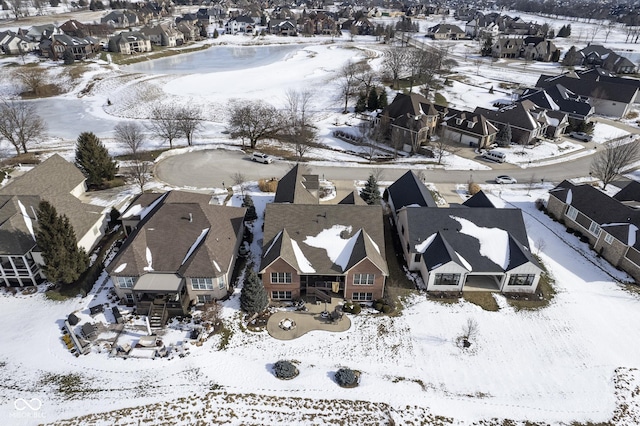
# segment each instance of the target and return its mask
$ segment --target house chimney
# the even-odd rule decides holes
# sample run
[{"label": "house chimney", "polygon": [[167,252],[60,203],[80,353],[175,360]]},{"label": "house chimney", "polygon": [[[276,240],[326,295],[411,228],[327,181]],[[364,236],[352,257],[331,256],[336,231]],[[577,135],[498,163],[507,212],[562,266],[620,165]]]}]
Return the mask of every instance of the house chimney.
[{"label": "house chimney", "polygon": [[189,222],[192,222],[193,220],[192,213],[189,213]]}]

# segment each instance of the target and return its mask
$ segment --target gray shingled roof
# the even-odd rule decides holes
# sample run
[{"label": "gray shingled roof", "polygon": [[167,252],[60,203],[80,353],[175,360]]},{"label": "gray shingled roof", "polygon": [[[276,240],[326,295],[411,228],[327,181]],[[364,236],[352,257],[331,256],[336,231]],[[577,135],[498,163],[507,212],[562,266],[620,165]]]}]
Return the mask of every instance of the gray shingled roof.
[{"label": "gray shingled roof", "polygon": [[[0,254],[5,255],[22,255],[27,253],[36,246],[35,240],[27,224],[29,222],[35,227],[35,212],[29,208],[28,210],[25,205],[38,205],[41,199],[36,196],[30,196],[20,197],[8,195],[0,195]],[[20,203],[22,203],[28,218],[25,218],[20,207]]]},{"label": "gray shingled roof", "polygon": [[54,154],[35,168],[14,180],[6,186],[0,189],[0,195],[16,196],[23,204],[28,212],[37,211],[40,200],[46,200],[54,206],[59,214],[63,214],[68,217],[78,240],[86,234],[98,221],[102,215],[105,208],[83,203],[70,192],[84,182],[85,178],[78,168],[58,155]]},{"label": "gray shingled roof", "polygon": [[[565,180],[553,189],[549,191],[550,195],[565,203],[572,205],[573,207],[601,226],[608,225],[604,227],[607,232],[626,244],[629,242],[629,233],[630,227],[634,227],[640,228],[640,211],[634,208],[629,206],[618,200],[609,196],[593,186],[587,184],[575,185],[570,182]],[[634,238],[634,242],[633,247],[640,250],[640,238]]]},{"label": "gray shingled roof", "polygon": [[[461,207],[439,208],[406,208],[408,224],[407,228],[410,253],[418,253],[416,246],[433,236],[435,237],[423,254],[426,264],[434,267],[452,260],[466,267],[463,261],[455,256],[460,256],[472,266],[472,272],[500,273],[511,269],[528,261],[535,265],[539,265],[530,252],[526,230],[523,219],[521,209],[502,209],[478,207],[473,208]],[[509,239],[507,249],[508,261],[507,265],[499,265],[481,253],[480,241],[476,237],[460,232],[462,227],[459,221],[453,218],[465,219],[482,228],[496,228],[507,232]]]},{"label": "gray shingled roof", "polygon": [[394,207],[397,210],[406,206],[413,205],[433,207],[437,206],[433,197],[427,188],[414,172],[410,170],[403,175],[387,188],[385,192],[385,196],[392,199]]},{"label": "gray shingled roof", "polygon": [[[291,240],[295,241],[305,257],[317,274],[328,275],[341,275],[347,270],[365,258],[369,259],[387,275],[388,271],[386,261],[382,210],[381,206],[337,205],[315,205],[279,204],[273,203],[266,206],[263,246],[263,257],[260,268],[262,270],[279,258],[300,270]],[[333,238],[340,238],[345,242],[351,239],[349,256],[344,269],[332,261],[324,248],[314,247],[306,237],[316,237],[324,231],[341,227],[350,227],[350,231],[344,231]]]},{"label": "gray shingled roof", "polygon": [[367,205],[367,204],[362,198],[357,191],[356,192],[355,190],[351,192],[341,200],[338,204],[359,205]]},{"label": "gray shingled roof", "polygon": [[[197,277],[216,277],[226,273],[231,261],[246,209],[209,204],[211,196],[172,190],[162,201],[137,227],[127,240],[120,252],[106,269],[111,275],[130,276],[140,276],[152,270],[156,272],[177,273],[182,276]],[[151,256],[151,270],[149,266],[147,249]]]},{"label": "gray shingled roof", "polygon": [[312,190],[317,190],[319,186],[318,175],[305,175],[301,166],[297,164],[279,180],[274,200],[274,203],[318,204],[319,201],[317,196],[310,192]]},{"label": "gray shingled roof", "polygon": [[491,202],[483,191],[478,191],[478,192],[461,204],[468,207],[476,207],[495,208],[494,204]]}]

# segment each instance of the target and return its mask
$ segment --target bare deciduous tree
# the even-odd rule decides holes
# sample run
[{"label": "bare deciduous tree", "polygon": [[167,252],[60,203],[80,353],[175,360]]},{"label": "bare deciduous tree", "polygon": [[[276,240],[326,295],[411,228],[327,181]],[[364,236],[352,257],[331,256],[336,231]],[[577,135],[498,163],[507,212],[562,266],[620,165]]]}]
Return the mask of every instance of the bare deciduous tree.
[{"label": "bare deciduous tree", "polygon": [[23,102],[9,102],[5,100],[0,100],[0,138],[4,138],[14,146],[18,155],[22,152],[27,153],[30,145],[38,138],[42,137],[45,132],[46,127],[44,122],[38,114],[34,105]]},{"label": "bare deciduous tree", "polygon": [[316,140],[317,134],[317,129],[314,123],[314,114],[310,110],[313,93],[309,91],[304,91],[288,90],[286,93],[286,109],[284,113],[288,120],[288,126],[284,127],[280,136],[283,141],[293,144],[298,158],[300,161],[313,145]]},{"label": "bare deciduous tree", "polygon": [[407,60],[407,56],[406,52],[403,48],[396,46],[392,46],[389,50],[385,51],[385,56],[383,62],[383,68],[389,75],[393,79],[394,88],[398,88],[398,81],[400,76],[404,71],[406,67]]},{"label": "bare deciduous tree", "polygon": [[593,176],[601,180],[603,184],[603,189],[630,165],[638,160],[640,156],[640,143],[637,139],[630,142],[622,141],[617,141],[609,144],[603,149],[596,153],[592,161],[590,169]]},{"label": "bare deciduous tree", "polygon": [[202,113],[200,108],[196,106],[184,106],[179,109],[177,115],[178,127],[187,140],[187,143],[190,147],[193,143],[193,138],[195,134],[201,127]]},{"label": "bare deciduous tree", "polygon": [[24,16],[25,12],[25,8],[26,6],[24,0],[7,0],[8,6],[9,4],[9,9],[11,10],[14,15],[16,20],[17,20],[22,16]]},{"label": "bare deciduous tree", "polygon": [[33,95],[38,96],[42,94],[42,90],[46,84],[46,80],[43,71],[39,69],[27,68],[17,73],[16,76],[25,87],[27,92],[31,92]]},{"label": "bare deciduous tree", "polygon": [[476,320],[471,318],[468,318],[466,323],[463,325],[462,332],[462,342],[464,347],[468,347],[470,344],[470,342],[476,338],[478,333],[478,324]]},{"label": "bare deciduous tree", "polygon": [[117,141],[124,146],[127,152],[132,158],[131,165],[127,167],[128,174],[143,193],[145,186],[150,181],[151,163],[142,159],[141,151],[145,138],[142,132],[142,128],[138,123],[131,122],[117,124],[114,129],[115,136]]},{"label": "bare deciduous tree", "polygon": [[144,143],[145,138],[142,130],[142,126],[134,122],[118,123],[114,128],[115,139],[126,148],[129,153],[136,157],[139,154]]},{"label": "bare deciduous tree", "polygon": [[255,148],[260,139],[274,138],[278,136],[283,127],[283,121],[280,113],[274,106],[262,101],[241,101],[237,100],[231,102],[231,111],[228,125],[231,136],[235,138],[239,137],[242,138],[244,146],[244,137],[249,140],[251,148]]},{"label": "bare deciduous tree", "polygon": [[239,172],[236,172],[231,176],[233,185],[235,186],[239,186],[241,191],[241,195],[244,197],[246,189],[246,177],[243,173]]},{"label": "bare deciduous tree", "polygon": [[178,138],[181,134],[181,130],[178,124],[178,111],[175,107],[168,105],[160,105],[152,108],[151,113],[151,121],[149,125],[149,130],[156,136],[167,141],[172,149],[173,140]]},{"label": "bare deciduous tree", "polygon": [[362,66],[357,63],[349,61],[338,71],[339,96],[344,100],[344,106],[343,113],[347,114],[349,100],[353,97],[356,92],[359,85],[358,77],[362,71]]}]

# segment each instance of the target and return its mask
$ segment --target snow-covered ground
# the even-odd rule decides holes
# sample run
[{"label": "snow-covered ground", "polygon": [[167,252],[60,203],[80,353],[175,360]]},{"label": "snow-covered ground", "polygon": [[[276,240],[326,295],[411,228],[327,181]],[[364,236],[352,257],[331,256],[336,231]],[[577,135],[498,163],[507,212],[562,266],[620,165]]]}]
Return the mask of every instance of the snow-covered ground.
[{"label": "snow-covered ground", "polygon": [[[116,417],[120,424],[135,424],[143,418],[188,425],[199,419],[216,424],[226,419],[232,424],[307,424],[311,415],[313,424],[326,424],[354,409],[354,401],[360,401],[361,418],[374,422],[392,418],[399,424],[442,415],[456,424],[466,424],[483,419],[504,418],[556,424],[577,421],[607,422],[624,402],[637,417],[639,402],[627,382],[637,383],[639,330],[636,326],[640,313],[639,297],[616,282],[629,278],[594,256],[590,249],[534,208],[534,200],[545,196],[549,186],[540,186],[529,191],[484,185],[495,205],[522,208],[534,252],[538,253],[555,280],[556,296],[548,307],[534,311],[515,311],[502,296],[494,295],[501,309],[491,313],[464,301],[451,305],[427,300],[417,293],[406,300],[401,316],[378,316],[368,312],[352,317],[352,328],[344,333],[312,332],[294,341],[276,341],[263,332],[250,332],[240,326],[239,289],[224,305],[224,319],[233,331],[225,350],[219,350],[220,336],[212,337],[201,346],[189,345],[188,356],[153,360],[112,358],[103,350],[75,359],[61,342],[60,326],[68,314],[77,310],[82,321],[89,319],[87,308],[99,302],[102,294],[60,302],[47,301],[42,294],[9,296],[4,292],[0,297],[4,343],[0,348],[0,376],[4,384],[0,396],[0,416],[15,424],[30,424],[92,414],[99,424],[111,424]],[[292,381],[281,382],[273,376],[269,367],[279,359],[295,359],[302,374]],[[360,387],[344,390],[336,385],[331,374],[343,365],[362,371]],[[477,321],[479,334],[470,352],[460,349],[455,342],[468,318]],[[166,343],[187,340],[185,330],[175,328],[166,333]],[[38,412],[17,409],[22,399],[42,402]],[[271,197],[252,190],[259,214]],[[336,412],[327,416],[321,412],[328,400],[335,400]],[[622,417],[615,424],[635,424],[634,417]],[[258,224],[253,250],[261,238]],[[79,418],[69,424],[85,424],[88,419]],[[221,405],[214,410],[201,410],[212,404]]]},{"label": "snow-covered ground", "polygon": [[[534,208],[534,200],[545,197],[549,185],[530,188],[483,185],[495,204],[522,208],[532,247],[551,271],[557,292],[550,306],[536,311],[514,311],[502,296],[495,295],[500,311],[490,313],[464,301],[450,305],[429,301],[419,292],[406,300],[401,316],[389,317],[366,313],[352,317],[352,328],[344,333],[311,332],[293,341],[278,341],[240,326],[239,289],[224,305],[223,316],[232,333],[224,349],[219,351],[221,336],[214,336],[201,346],[189,345],[188,356],[152,360],[111,358],[104,349],[75,359],[60,340],[62,322],[71,311],[88,321],[88,307],[106,301],[110,282],[99,279],[101,292],[59,303],[47,300],[41,295],[0,295],[0,315],[3,327],[0,350],[0,418],[10,425],[48,423],[77,416],[96,415],[72,420],[68,424],[195,424],[199,419],[211,424],[277,424],[384,423],[407,424],[420,422],[466,424],[480,421],[502,425],[501,419],[557,424],[611,421],[622,426],[639,424],[640,407],[638,367],[640,299],[618,282],[629,278],[594,256],[590,249]],[[196,149],[240,144],[224,134],[229,99],[262,99],[281,107],[288,88],[314,89],[314,105],[321,141],[332,149],[315,151],[312,157],[336,164],[353,164],[355,147],[332,136],[334,130],[355,131],[359,120],[341,113],[341,101],[335,96],[337,71],[347,60],[368,57],[373,68],[380,69],[384,47],[365,37],[327,43],[328,39],[223,36],[215,42],[220,45],[278,42],[305,43],[281,60],[251,69],[187,75],[134,74],[105,63],[91,64],[77,81],[55,68],[68,93],[44,102],[80,104],[76,115],[60,116],[61,125],[50,121],[50,136],[37,149],[57,151],[72,159],[74,135],[94,128],[112,153],[122,153],[109,130],[121,120],[147,120],[151,104],[163,103],[200,105],[207,119],[196,141]],[[558,73],[560,68],[550,64],[506,62],[476,63],[469,51],[474,42],[451,43],[460,66],[455,70],[467,77],[442,88],[442,95],[456,107],[472,109],[509,97],[509,91],[500,87],[501,82],[534,83],[539,72]],[[574,156],[590,154],[579,141],[543,144],[533,149],[507,148],[507,161],[526,167],[557,161],[553,158],[570,152]],[[333,373],[343,365],[362,371],[360,387],[342,390],[333,380]],[[302,375],[284,383],[273,376],[270,366],[279,359],[296,360]],[[469,317],[478,323],[479,335],[471,351],[462,351],[455,343]],[[572,44],[586,44],[589,25],[572,21],[572,38],[556,41],[566,50]],[[487,166],[453,154],[445,158],[443,168],[478,169]],[[613,126],[597,123],[593,140],[599,143],[627,134]],[[10,73],[0,72],[0,95],[13,96],[20,90]],[[164,335],[166,345],[189,339],[178,324]],[[250,189],[259,214],[273,196]],[[628,48],[621,28],[611,32],[607,44]],[[251,251],[258,254],[261,241],[259,222]],[[422,28],[440,22],[440,16],[420,23]],[[102,204],[120,204],[130,193]],[[107,313],[94,319],[106,323],[113,321]],[[593,42],[604,42],[604,34],[599,30]],[[160,141],[148,140],[148,148],[160,146]],[[66,128],[66,133],[54,134],[54,128]],[[565,21],[552,22],[557,30]],[[416,162],[415,156],[398,162]],[[241,201],[237,196],[230,200],[235,205]],[[541,17],[522,17],[541,22]],[[128,335],[132,343],[139,335]]]}]

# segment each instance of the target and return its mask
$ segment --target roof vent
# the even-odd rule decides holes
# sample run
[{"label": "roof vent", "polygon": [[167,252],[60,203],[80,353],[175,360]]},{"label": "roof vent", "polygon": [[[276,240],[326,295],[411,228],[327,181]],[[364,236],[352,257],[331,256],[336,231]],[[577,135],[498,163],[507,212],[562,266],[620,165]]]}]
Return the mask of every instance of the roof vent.
[{"label": "roof vent", "polygon": [[189,222],[193,222],[193,218],[192,213],[189,213]]}]

